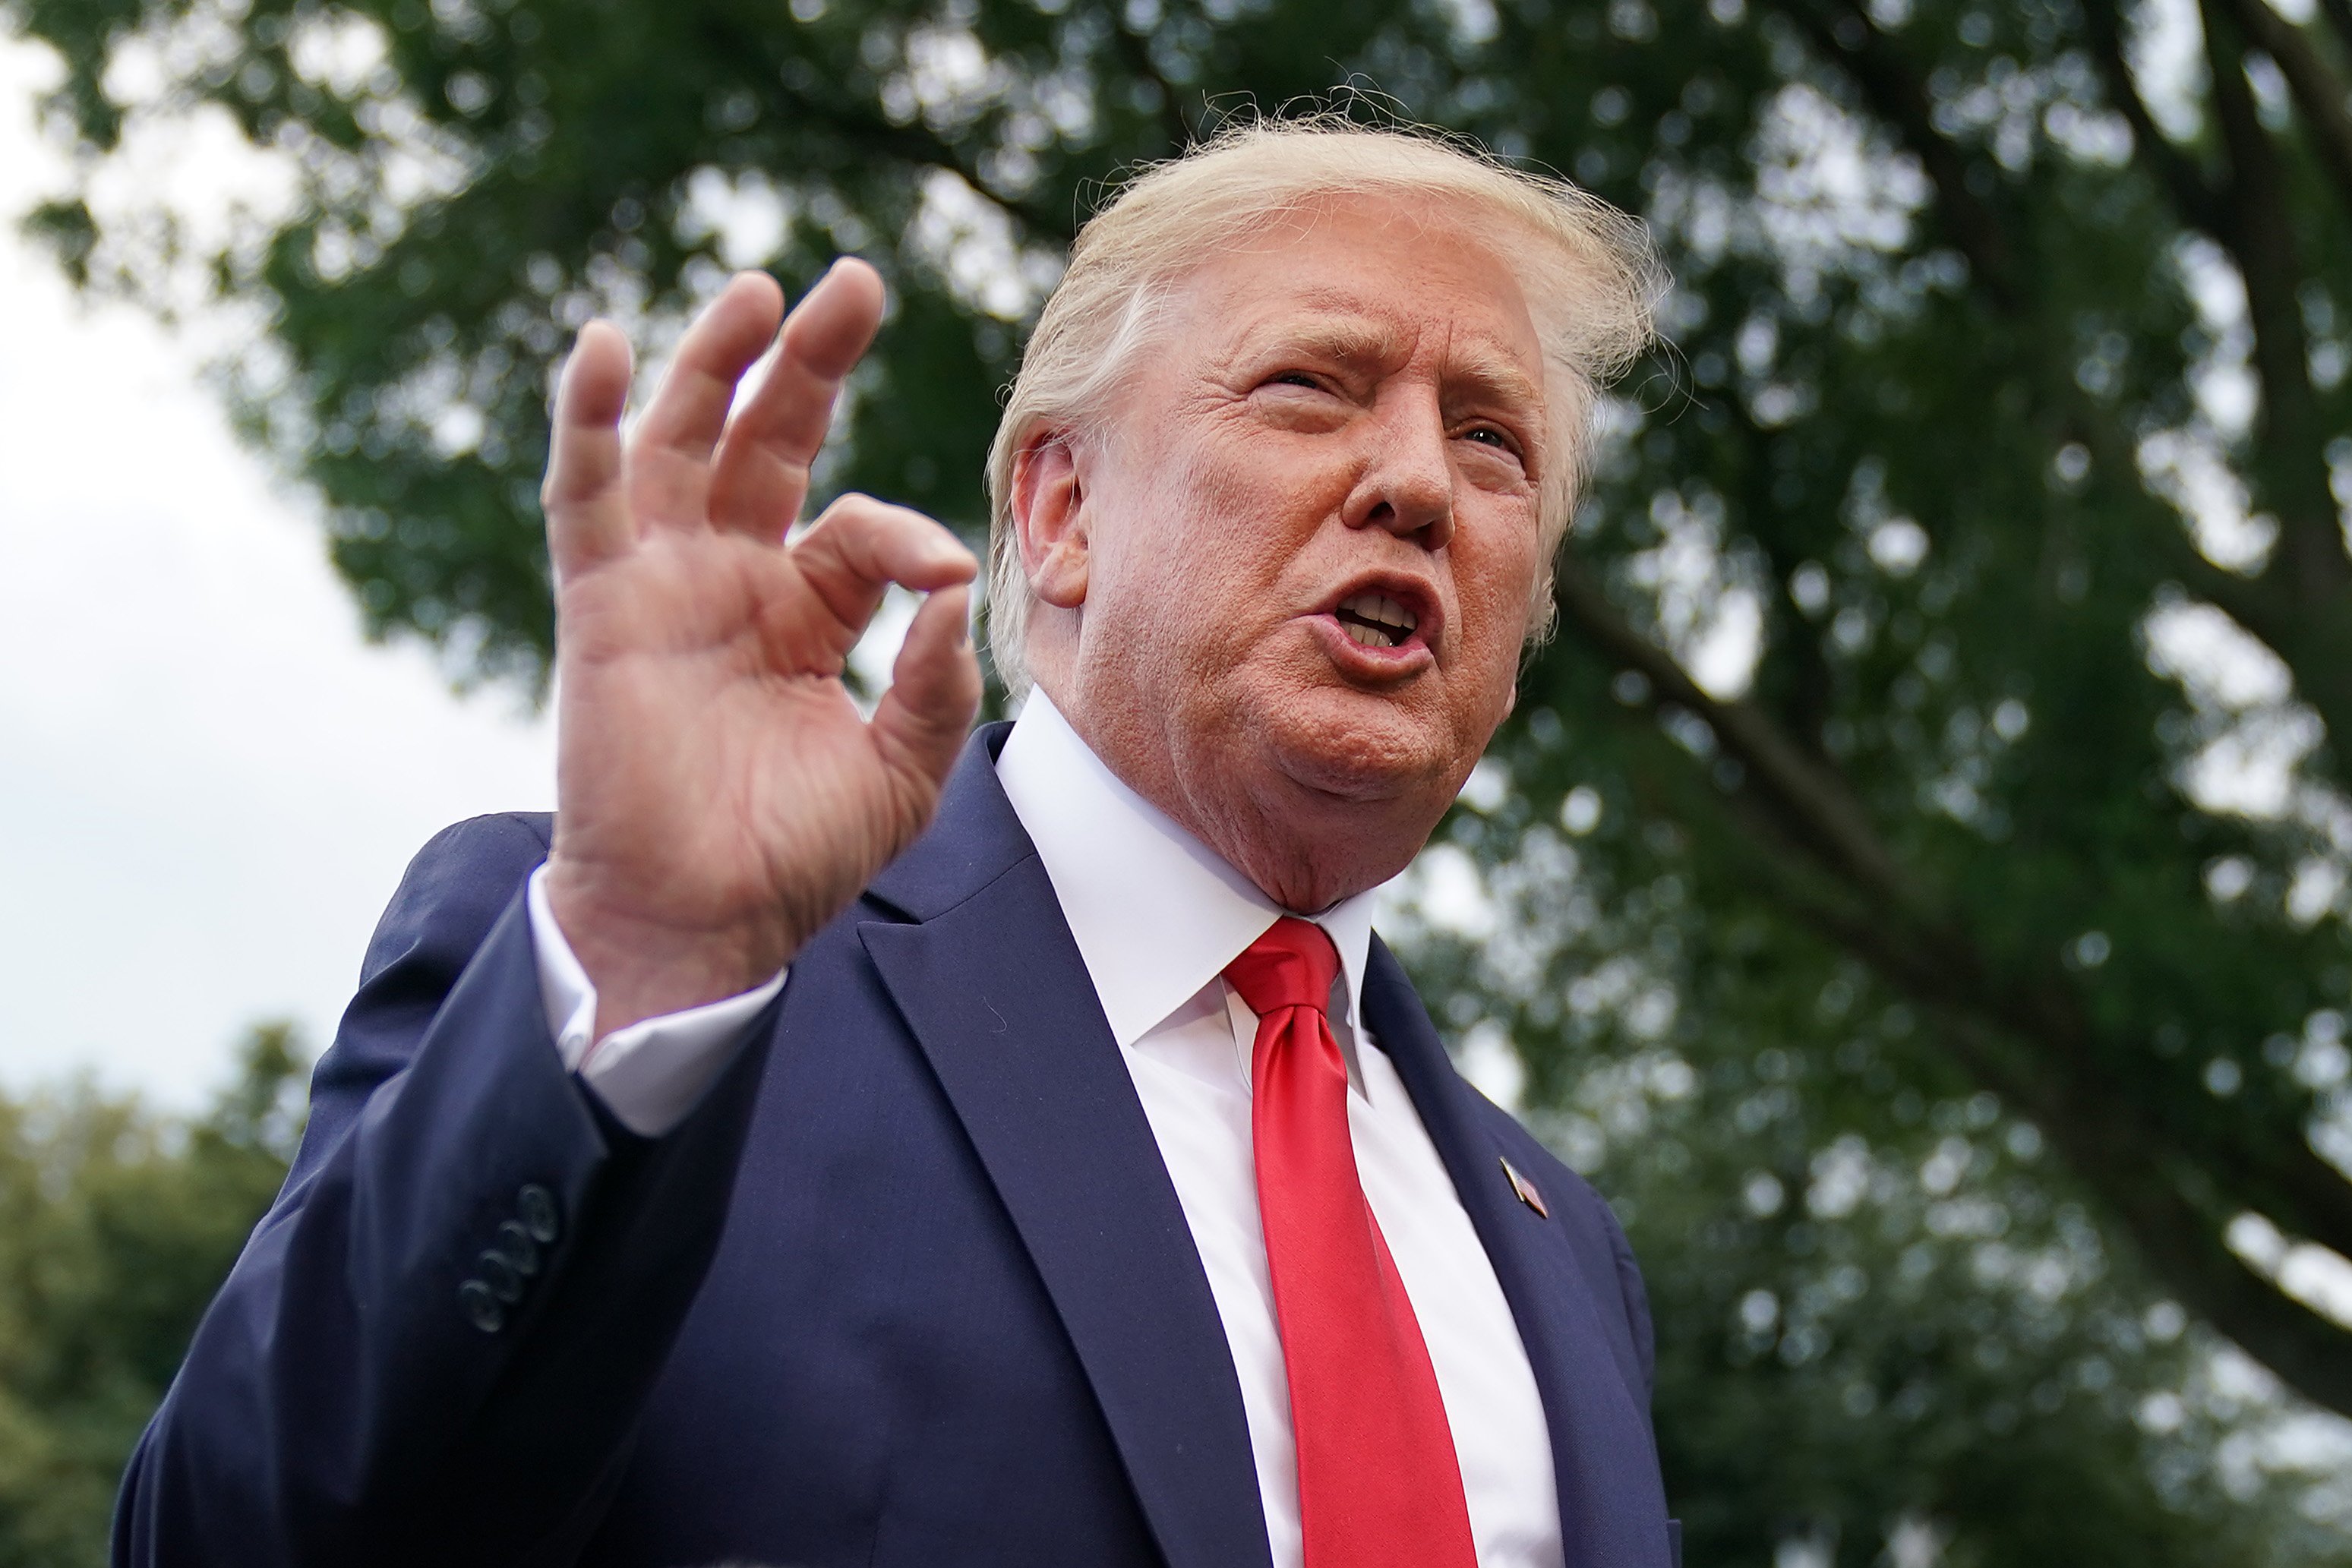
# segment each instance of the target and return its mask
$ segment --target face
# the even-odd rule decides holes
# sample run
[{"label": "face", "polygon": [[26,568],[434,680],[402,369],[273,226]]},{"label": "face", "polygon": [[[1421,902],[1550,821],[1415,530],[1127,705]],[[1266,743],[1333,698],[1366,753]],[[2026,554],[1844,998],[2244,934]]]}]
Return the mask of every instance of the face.
[{"label": "face", "polygon": [[1550,455],[1541,350],[1523,294],[1508,269],[1447,213],[1369,198],[1329,204],[1204,263],[1180,288],[1163,333],[1126,384],[1109,432],[1086,442],[1044,435],[1025,448],[1013,489],[1025,559],[1041,601],[1031,621],[1029,653],[1038,682],[1112,768],[1289,907],[1310,911],[1393,875],[1420,849],[1508,709],[1543,549],[1538,497]]}]

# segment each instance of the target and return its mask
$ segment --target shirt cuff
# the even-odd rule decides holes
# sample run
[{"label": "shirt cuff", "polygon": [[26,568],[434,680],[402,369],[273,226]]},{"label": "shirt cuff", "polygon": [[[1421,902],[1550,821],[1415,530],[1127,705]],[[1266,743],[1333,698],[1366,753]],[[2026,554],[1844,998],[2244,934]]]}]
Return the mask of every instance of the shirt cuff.
[{"label": "shirt cuff", "polygon": [[593,1036],[598,995],[554,917],[545,892],[546,866],[542,863],[528,881],[527,909],[542,1000],[551,1034],[565,1067],[583,1082],[626,1128],[643,1136],[660,1136],[680,1124],[733,1055],[756,1016],[783,988],[788,969],[753,990],[681,1011],[640,1020],[598,1040]]}]

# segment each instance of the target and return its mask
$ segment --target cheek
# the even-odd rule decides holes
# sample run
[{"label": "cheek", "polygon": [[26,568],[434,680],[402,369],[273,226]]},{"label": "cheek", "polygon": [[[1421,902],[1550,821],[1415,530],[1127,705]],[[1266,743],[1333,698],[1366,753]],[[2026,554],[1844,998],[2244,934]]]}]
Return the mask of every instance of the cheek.
[{"label": "cheek", "polygon": [[1159,685],[1180,671],[1188,673],[1179,686],[1194,685],[1200,673],[1231,661],[1220,653],[1244,617],[1235,611],[1265,598],[1248,580],[1249,553],[1237,548],[1234,507],[1195,469],[1160,472],[1157,484],[1146,477],[1125,490],[1112,527],[1098,534],[1094,547],[1087,631],[1107,660],[1125,667],[1138,689]]},{"label": "cheek", "polygon": [[1457,531],[1453,546],[1455,585],[1465,611],[1474,617],[1465,624],[1516,646],[1526,632],[1533,587],[1541,570],[1540,536],[1535,522],[1513,519],[1507,523]]},{"label": "cheek", "polygon": [[1457,534],[1454,577],[1463,632],[1457,669],[1465,688],[1462,694],[1465,719],[1473,725],[1498,717],[1517,672],[1529,622],[1530,599],[1539,563],[1539,548],[1532,529],[1465,540]]},{"label": "cheek", "polygon": [[1323,497],[1327,486],[1308,465],[1256,441],[1212,449],[1182,477],[1181,503],[1168,514],[1171,549],[1158,565],[1166,577],[1199,587],[1209,613],[1223,625],[1244,634],[1270,618],[1287,618],[1286,580],[1294,571],[1309,570],[1301,552],[1336,506]]},{"label": "cheek", "polygon": [[1276,428],[1236,416],[1199,444],[1192,476],[1204,503],[1223,509],[1258,537],[1295,546],[1300,535],[1310,533],[1340,509],[1364,465],[1364,455],[1347,434],[1305,432]]}]

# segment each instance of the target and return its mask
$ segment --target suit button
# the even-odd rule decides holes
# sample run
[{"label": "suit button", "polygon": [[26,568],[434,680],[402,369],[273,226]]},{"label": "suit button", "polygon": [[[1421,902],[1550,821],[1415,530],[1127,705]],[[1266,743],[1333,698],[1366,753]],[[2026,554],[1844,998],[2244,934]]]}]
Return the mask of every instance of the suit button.
[{"label": "suit button", "polygon": [[522,1226],[531,1239],[541,1245],[552,1245],[561,1234],[560,1218],[554,1195],[545,1186],[535,1182],[522,1186],[518,1194],[517,1210]]},{"label": "suit button", "polygon": [[494,1250],[521,1276],[528,1278],[536,1274],[540,1267],[539,1247],[523,1224],[515,1220],[506,1220],[499,1225]]},{"label": "suit button", "polygon": [[504,1308],[487,1283],[478,1279],[468,1279],[459,1286],[458,1296],[474,1327],[487,1334],[495,1334],[502,1328],[505,1321]]},{"label": "suit button", "polygon": [[504,1256],[494,1250],[485,1250],[478,1256],[478,1264],[480,1280],[486,1283],[491,1294],[501,1303],[511,1304],[520,1300],[523,1290],[523,1279]]}]

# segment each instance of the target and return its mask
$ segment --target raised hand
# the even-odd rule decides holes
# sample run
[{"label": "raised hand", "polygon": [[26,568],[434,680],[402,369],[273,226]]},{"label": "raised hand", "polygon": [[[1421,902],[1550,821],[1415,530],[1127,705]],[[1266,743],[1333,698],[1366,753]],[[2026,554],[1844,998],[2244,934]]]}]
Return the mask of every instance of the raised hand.
[{"label": "raised hand", "polygon": [[[965,627],[973,557],[934,520],[861,496],[844,497],[787,546],[842,381],[870,343],[884,305],[880,277],[862,262],[843,259],[783,320],[781,346],[766,380],[730,421],[735,387],[775,338],[783,296],[765,275],[740,275],[693,323],[663,384],[625,446],[619,427],[631,378],[629,345],[610,323],[583,329],[561,379],[543,500],[556,574],[559,812],[547,887],[553,914],[598,991],[598,1032],[745,990],[769,977],[928,822],[977,705],[981,681]],[[839,678],[848,654],[892,581],[925,593],[872,721],[862,718]]]}]

